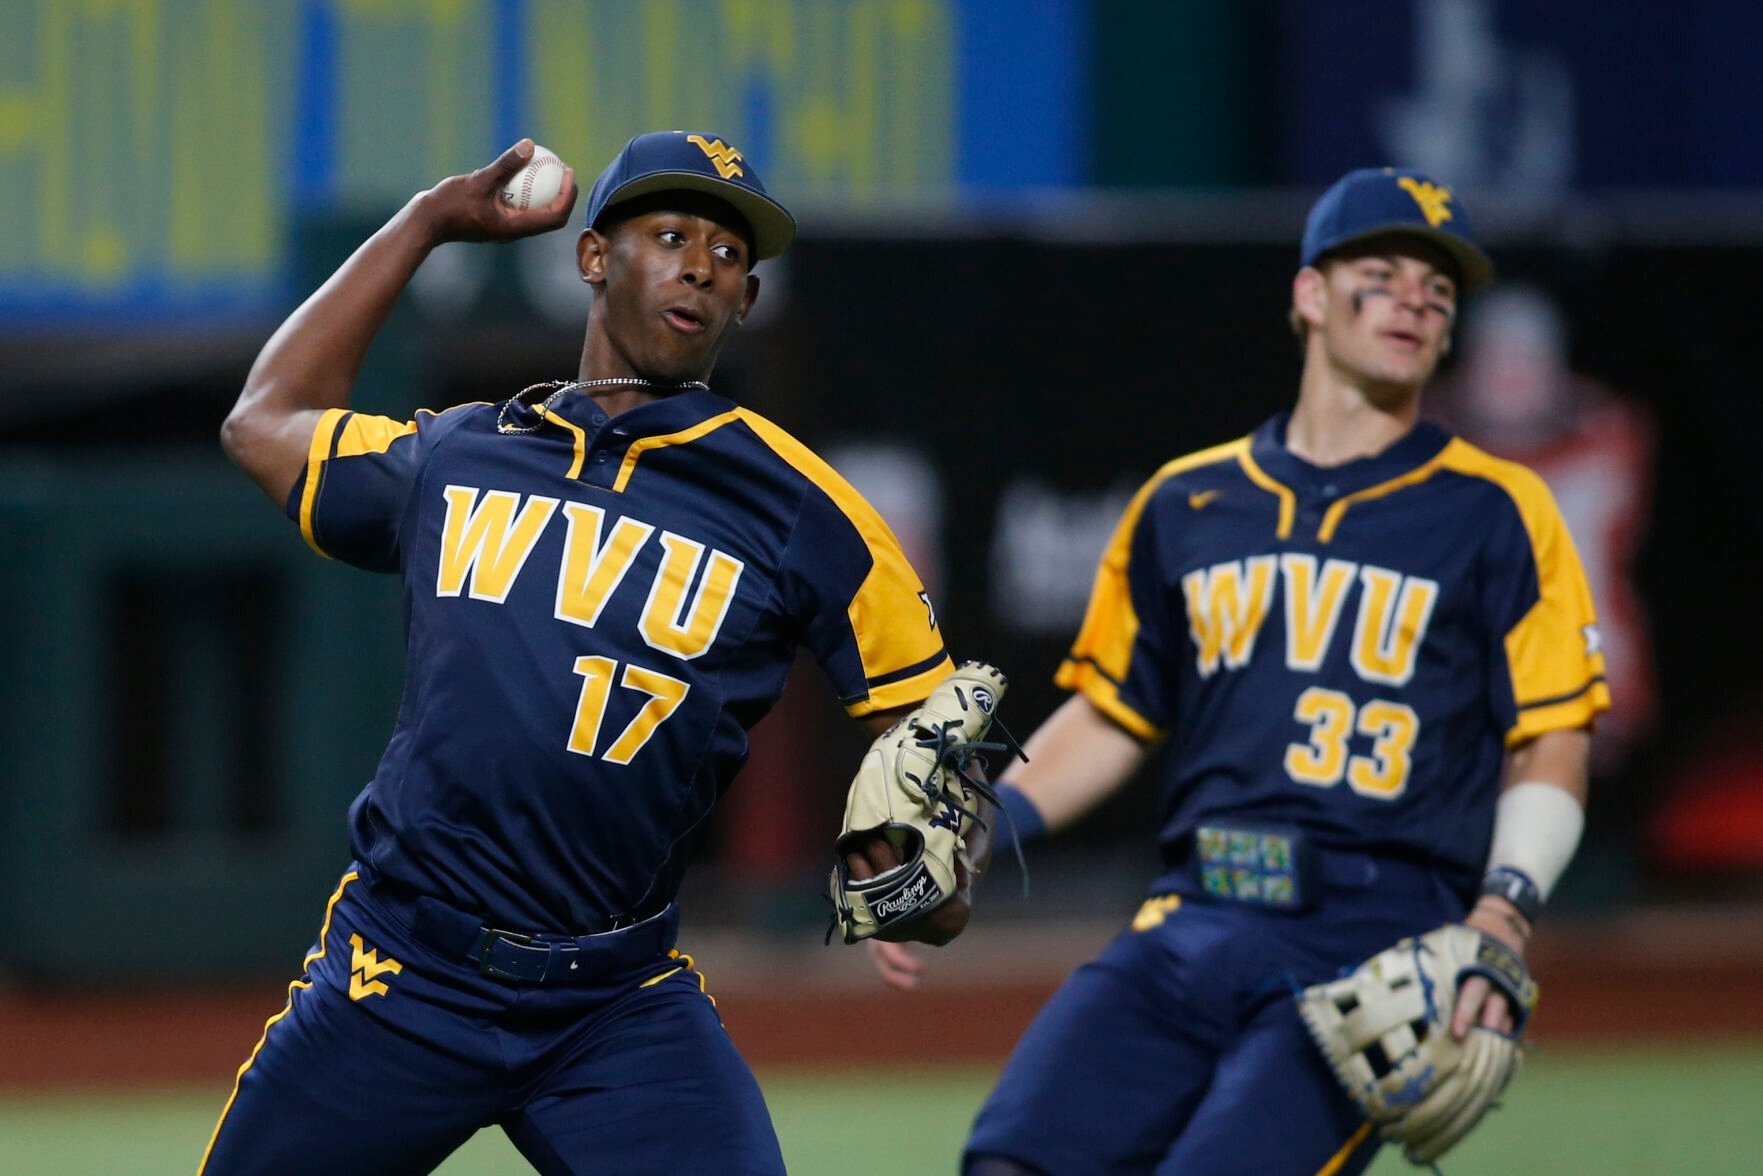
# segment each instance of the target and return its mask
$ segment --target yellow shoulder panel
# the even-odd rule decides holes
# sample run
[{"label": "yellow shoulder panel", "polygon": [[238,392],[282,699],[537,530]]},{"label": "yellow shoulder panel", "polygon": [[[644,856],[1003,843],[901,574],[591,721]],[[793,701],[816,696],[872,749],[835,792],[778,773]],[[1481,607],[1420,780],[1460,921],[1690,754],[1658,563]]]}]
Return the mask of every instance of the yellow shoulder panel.
[{"label": "yellow shoulder panel", "polygon": [[326,460],[386,452],[397,439],[415,433],[418,425],[413,421],[401,422],[388,418],[357,413],[344,408],[331,408],[322,413],[309,446],[307,469],[300,510],[300,525],[303,536],[311,547],[326,558],[331,558],[318,544],[312,526],[312,515],[322,476],[322,467]]},{"label": "yellow shoulder panel", "polygon": [[1503,639],[1519,716],[1506,741],[1513,746],[1546,731],[1586,726],[1610,705],[1603,655],[1596,644],[1596,611],[1577,551],[1548,487],[1538,475],[1520,464],[1495,458],[1461,439],[1453,439],[1437,459],[1442,468],[1495,483],[1513,500],[1529,538],[1539,587],[1538,600]]},{"label": "yellow shoulder panel", "polygon": [[418,429],[415,421],[400,422],[390,418],[353,413],[349,418],[337,436],[336,457],[347,457],[386,452],[398,438],[414,434]]},{"label": "yellow shoulder panel", "polygon": [[920,609],[924,586],[905,556],[896,537],[876,510],[830,465],[782,428],[745,408],[734,412],[773,451],[828,496],[858,532],[874,558],[871,569],[848,606],[847,613],[857,644],[865,678],[872,682],[921,665],[919,672],[872,688],[868,698],[846,708],[854,716],[920,703],[953,667],[943,650],[940,633],[924,624],[901,624],[902,608]]},{"label": "yellow shoulder panel", "polygon": [[1249,452],[1250,439],[1246,437],[1172,460],[1160,468],[1137,492],[1118,523],[1100,560],[1085,618],[1068,657],[1054,679],[1060,687],[1079,691],[1132,732],[1148,739],[1160,733],[1158,728],[1118,699],[1118,683],[1125,678],[1140,624],[1132,603],[1127,567],[1134,533],[1148,500],[1168,478],[1200,467],[1230,461],[1242,462]]},{"label": "yellow shoulder panel", "polygon": [[1118,686],[1091,663],[1067,658],[1055,674],[1055,684],[1064,689],[1083,694],[1091,703],[1125,729],[1142,740],[1151,741],[1160,738],[1165,732],[1120,699]]}]

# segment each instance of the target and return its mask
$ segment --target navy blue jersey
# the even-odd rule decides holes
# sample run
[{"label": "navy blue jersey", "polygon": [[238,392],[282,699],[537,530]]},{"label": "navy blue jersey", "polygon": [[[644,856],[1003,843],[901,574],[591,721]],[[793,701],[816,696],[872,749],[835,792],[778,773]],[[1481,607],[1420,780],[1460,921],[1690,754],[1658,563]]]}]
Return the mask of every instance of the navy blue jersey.
[{"label": "navy blue jersey", "polygon": [[852,716],[920,702],[951,668],[926,593],[882,519],[827,465],[775,425],[708,392],[685,392],[608,418],[584,392],[572,391],[541,412],[521,406],[508,415],[526,433],[499,433],[496,405],[469,405],[403,422],[332,409],[323,415],[288,511],[320,553],[402,577],[407,611],[407,678],[395,729],[375,776],[350,810],[354,854],[374,872],[519,930],[586,933],[670,901],[705,819],[747,754],[746,732],[778,697],[798,644],[811,650]]},{"label": "navy blue jersey", "polygon": [[1314,467],[1286,449],[1284,414],[1250,437],[1169,462],[1135,496],[1102,560],[1085,623],[1057,678],[1141,738],[1168,737],[1159,838],[1172,862],[1199,822],[1226,818],[1298,825],[1324,846],[1411,858],[1438,866],[1458,887],[1473,883],[1484,867],[1506,749],[1545,731],[1586,726],[1609,703],[1590,596],[1574,546],[1545,485],[1525,468],[1492,457],[1424,422],[1382,454],[1335,467]]}]

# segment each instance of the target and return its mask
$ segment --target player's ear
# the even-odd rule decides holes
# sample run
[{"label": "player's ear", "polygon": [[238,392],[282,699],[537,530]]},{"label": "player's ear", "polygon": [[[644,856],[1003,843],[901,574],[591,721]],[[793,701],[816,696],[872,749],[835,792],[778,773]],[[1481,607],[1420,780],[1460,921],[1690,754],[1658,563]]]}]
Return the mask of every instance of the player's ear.
[{"label": "player's ear", "polygon": [[610,246],[609,240],[595,229],[583,229],[578,239],[577,248],[578,269],[584,282],[597,286],[604,283],[607,256]]},{"label": "player's ear", "polygon": [[745,291],[741,307],[737,315],[738,324],[750,314],[759,294],[760,286],[760,278],[756,275],[749,273],[745,280]]},{"label": "player's ear", "polygon": [[1292,305],[1298,316],[1312,328],[1319,328],[1323,322],[1327,299],[1327,281],[1321,271],[1315,267],[1307,266],[1299,270],[1293,279]]}]

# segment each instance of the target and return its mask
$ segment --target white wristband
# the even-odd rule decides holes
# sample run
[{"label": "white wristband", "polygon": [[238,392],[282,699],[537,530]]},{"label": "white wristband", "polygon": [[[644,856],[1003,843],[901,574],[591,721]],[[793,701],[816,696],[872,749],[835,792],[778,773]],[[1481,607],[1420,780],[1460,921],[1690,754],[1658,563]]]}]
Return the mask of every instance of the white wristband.
[{"label": "white wristband", "polygon": [[1534,882],[1545,901],[1574,854],[1584,829],[1584,811],[1579,801],[1560,786],[1527,780],[1504,790],[1498,801],[1488,865],[1489,870],[1504,867],[1521,871]]}]

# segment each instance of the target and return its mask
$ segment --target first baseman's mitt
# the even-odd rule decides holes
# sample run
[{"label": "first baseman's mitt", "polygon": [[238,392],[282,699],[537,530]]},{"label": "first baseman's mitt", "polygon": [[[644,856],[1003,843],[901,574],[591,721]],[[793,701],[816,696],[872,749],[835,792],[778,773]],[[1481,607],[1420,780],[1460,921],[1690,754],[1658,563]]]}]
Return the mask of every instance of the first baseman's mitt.
[{"label": "first baseman's mitt", "polygon": [[[957,862],[971,874],[974,866],[967,856],[970,834],[986,827],[974,811],[976,794],[990,796],[990,789],[965,770],[978,751],[1000,749],[1004,745],[983,743],[1006,687],[1005,675],[990,665],[969,660],[944,679],[923,703],[878,738],[863,758],[850,789],[829,890],[835,910],[834,925],[848,945],[929,913],[957,893]],[[850,876],[844,856],[874,834],[890,841],[902,864],[875,877],[859,881]]]},{"label": "first baseman's mitt", "polygon": [[[1520,957],[1499,941],[1461,924],[1448,924],[1419,937],[1401,940],[1339,980],[1306,988],[1297,998],[1302,1019],[1346,1090],[1387,1138],[1401,1143],[1410,1162],[1429,1165],[1459,1141],[1475,1126],[1517,1071],[1521,1062],[1520,1037],[1538,991]],[[1461,1042],[1452,1037],[1451,1022],[1459,986],[1471,975],[1484,976],[1509,998],[1517,1027],[1512,1035],[1477,1026]]]}]

